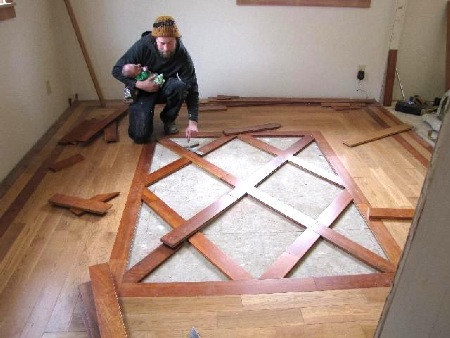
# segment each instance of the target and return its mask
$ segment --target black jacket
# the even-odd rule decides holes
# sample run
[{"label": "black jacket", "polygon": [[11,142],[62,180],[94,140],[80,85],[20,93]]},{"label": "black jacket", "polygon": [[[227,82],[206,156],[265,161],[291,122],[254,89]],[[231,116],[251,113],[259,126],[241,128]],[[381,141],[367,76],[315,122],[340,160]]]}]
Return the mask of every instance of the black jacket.
[{"label": "black jacket", "polygon": [[117,62],[113,67],[112,74],[115,78],[122,82],[129,88],[134,88],[136,80],[122,75],[122,67],[126,64],[140,64],[143,66],[147,66],[150,72],[159,74],[163,73],[164,79],[173,78],[179,78],[187,84],[188,93],[185,101],[188,109],[190,120],[198,121],[199,94],[195,68],[191,58],[188,52],[180,39],[177,39],[177,46],[175,54],[168,59],[161,57],[157,49],[155,38],[149,34],[144,36],[136,42],[130,48]]}]

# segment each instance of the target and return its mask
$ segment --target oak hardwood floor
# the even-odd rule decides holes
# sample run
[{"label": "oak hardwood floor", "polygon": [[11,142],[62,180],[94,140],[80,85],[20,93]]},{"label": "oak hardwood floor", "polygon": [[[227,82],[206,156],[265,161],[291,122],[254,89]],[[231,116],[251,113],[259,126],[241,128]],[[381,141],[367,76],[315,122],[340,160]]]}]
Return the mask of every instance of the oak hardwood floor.
[{"label": "oak hardwood floor", "polygon": [[[42,147],[32,155],[0,200],[1,229],[0,250],[0,337],[80,338],[89,336],[82,320],[83,307],[78,287],[89,280],[89,266],[108,262],[142,146],[133,143],[127,136],[128,118],[124,117],[119,124],[119,142],[106,143],[101,136],[84,146],[75,145],[61,146],[57,142],[79,122],[87,118],[108,116],[121,102],[110,101],[105,109],[96,102],[80,101],[70,108],[65,120]],[[120,300],[126,326],[130,337],[186,337],[191,327],[195,325],[203,337],[372,337],[390,288],[377,288],[254,295],[192,297],[130,298]],[[235,107],[219,111],[202,112],[200,118],[200,131],[214,131],[273,123],[281,123],[281,130],[320,131],[367,199],[371,208],[414,208],[418,200],[432,150],[411,131],[351,148],[343,144],[343,140],[359,136],[401,123],[376,103],[363,108],[343,111],[317,105],[303,105]],[[58,208],[49,204],[48,200],[55,192],[87,198],[116,191],[121,194],[107,203],[114,205],[104,216],[86,214],[80,217],[63,208]],[[399,247],[404,247],[411,220],[402,221],[383,221]],[[85,159],[57,173],[47,170],[48,165],[80,153]],[[180,131],[186,126],[186,112],[183,108],[179,118]],[[162,134],[162,124],[155,118],[155,135]]]}]

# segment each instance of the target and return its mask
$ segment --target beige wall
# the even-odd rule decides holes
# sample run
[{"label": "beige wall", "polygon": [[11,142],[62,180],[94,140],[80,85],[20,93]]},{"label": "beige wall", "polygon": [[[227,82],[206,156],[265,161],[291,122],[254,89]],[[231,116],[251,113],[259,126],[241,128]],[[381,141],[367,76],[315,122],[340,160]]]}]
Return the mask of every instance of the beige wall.
[{"label": "beige wall", "polygon": [[[155,17],[162,14],[170,14],[176,18],[184,40],[196,64],[201,96],[206,97],[221,94],[234,94],[245,96],[345,97],[356,98],[366,97],[365,92],[357,92],[358,84],[356,73],[359,65],[366,66],[366,79],[361,83],[369,98],[379,99],[382,92],[387,53],[395,15],[395,0],[373,0],[370,9],[276,6],[237,6],[234,0],[200,0],[194,1],[168,0],[71,0],[74,10],[105,99],[121,99],[123,86],[110,75],[114,63],[133,42],[138,39],[142,31],[149,29]],[[19,0],[16,7],[17,19],[0,22],[0,43],[2,54],[0,65],[0,117],[0,180],[2,180],[67,107],[67,99],[78,92],[80,100],[98,99],[63,2],[55,0]],[[416,16],[414,10],[407,14],[415,17],[409,21],[405,20],[404,33],[414,28],[414,23],[421,27],[422,35],[415,43],[430,48],[428,41],[435,38],[440,42],[430,46],[439,48],[437,53],[429,51],[430,55],[438,55],[442,47],[442,17],[438,16],[441,24],[427,25],[433,15],[437,15],[446,0],[434,0],[426,16]],[[424,70],[420,80],[412,79],[413,84],[423,83],[430,89],[429,83],[444,83],[444,73]],[[438,62],[421,59],[427,67],[442,68]],[[438,86],[429,97],[439,96],[442,89]],[[47,94],[45,84],[48,79],[53,93]],[[402,73],[408,73],[404,68],[412,65],[402,61]],[[413,87],[404,79],[406,89]],[[420,0],[408,0],[419,4]]]},{"label": "beige wall", "polygon": [[[413,95],[421,95],[425,100],[433,101],[435,97],[441,97],[445,92],[445,65],[446,33],[447,17],[446,12],[447,0],[435,0],[431,1],[415,0],[407,0],[406,15],[403,30],[398,49],[397,64],[401,81],[403,85],[406,98]],[[394,87],[394,99],[402,99],[401,90],[396,80]]]},{"label": "beige wall", "polygon": [[[48,129],[68,106],[68,99],[70,95],[70,86],[68,66],[62,49],[63,39],[58,37],[60,16],[58,9],[62,2],[55,0],[36,1],[32,0],[19,0],[16,7],[16,18],[0,22],[0,122],[0,182],[6,176],[27,152]],[[46,82],[49,81],[51,93],[47,93]]]}]

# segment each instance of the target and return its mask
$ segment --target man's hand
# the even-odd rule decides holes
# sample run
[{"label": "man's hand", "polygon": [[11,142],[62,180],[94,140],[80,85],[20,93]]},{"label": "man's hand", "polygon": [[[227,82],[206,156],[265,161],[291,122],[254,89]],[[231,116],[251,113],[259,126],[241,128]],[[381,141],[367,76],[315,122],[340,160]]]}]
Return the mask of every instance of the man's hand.
[{"label": "man's hand", "polygon": [[188,142],[190,141],[191,137],[196,137],[198,133],[198,129],[197,122],[189,120],[189,123],[187,128],[186,129],[185,134]]},{"label": "man's hand", "polygon": [[135,87],[141,90],[148,92],[155,92],[159,91],[160,87],[159,85],[154,82],[155,77],[156,79],[156,74],[152,74],[150,77],[145,80],[136,82]]}]

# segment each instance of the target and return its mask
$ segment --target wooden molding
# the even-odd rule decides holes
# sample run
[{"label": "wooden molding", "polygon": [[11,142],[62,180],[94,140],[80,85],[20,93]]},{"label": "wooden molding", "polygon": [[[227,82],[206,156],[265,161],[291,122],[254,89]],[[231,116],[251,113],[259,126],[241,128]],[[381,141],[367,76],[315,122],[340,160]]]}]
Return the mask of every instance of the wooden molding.
[{"label": "wooden molding", "polygon": [[384,94],[383,105],[385,106],[389,106],[392,104],[393,94],[393,90],[395,79],[395,73],[397,61],[397,50],[390,49],[388,53],[388,57],[386,75],[385,79]]}]

